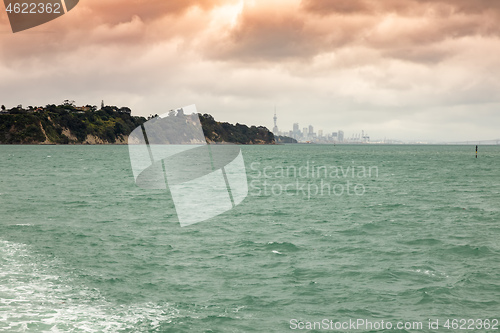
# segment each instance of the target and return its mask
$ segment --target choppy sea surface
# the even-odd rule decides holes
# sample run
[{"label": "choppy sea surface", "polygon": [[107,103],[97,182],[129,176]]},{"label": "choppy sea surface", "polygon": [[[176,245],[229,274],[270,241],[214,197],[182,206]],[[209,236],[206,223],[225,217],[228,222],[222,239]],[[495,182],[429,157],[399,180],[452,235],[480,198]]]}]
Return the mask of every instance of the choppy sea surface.
[{"label": "choppy sea surface", "polygon": [[[375,327],[358,327],[360,332],[495,332],[495,326],[486,327],[484,320],[500,320],[500,146],[481,146],[476,160],[474,146],[279,145],[279,146],[242,146],[249,182],[249,196],[230,212],[181,229],[169,191],[139,189],[134,183],[127,148],[123,146],[0,146],[0,332],[234,332],[355,331],[351,329],[335,329],[335,324],[361,319],[375,323]],[[464,329],[443,326],[448,319],[483,320],[482,326]],[[422,327],[391,328],[377,326],[383,319],[385,323],[422,322]],[[440,323],[438,329],[429,328],[429,320]],[[309,326],[327,320],[329,327]]]}]

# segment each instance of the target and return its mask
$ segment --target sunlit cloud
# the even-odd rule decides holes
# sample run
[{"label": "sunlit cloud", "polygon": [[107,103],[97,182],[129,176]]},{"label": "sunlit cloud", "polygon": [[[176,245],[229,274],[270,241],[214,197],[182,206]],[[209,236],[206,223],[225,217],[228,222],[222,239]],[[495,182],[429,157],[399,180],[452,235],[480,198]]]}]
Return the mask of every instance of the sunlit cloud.
[{"label": "sunlit cloud", "polygon": [[[274,104],[278,107],[279,127],[289,130],[296,121],[302,126],[313,125],[327,132],[342,128],[347,132],[366,130],[374,137],[449,140],[487,138],[497,137],[500,78],[499,5],[488,1],[436,0],[351,0],[347,1],[293,0],[188,0],[178,1],[88,0],[66,15],[45,25],[17,34],[11,34],[5,12],[0,13],[0,87],[2,91],[0,103],[8,106],[51,103],[70,98],[80,103],[99,104],[102,98],[111,104],[130,105],[136,114],[149,115],[165,108],[196,103],[200,111],[212,113],[217,119],[272,127]],[[480,109],[481,119],[470,116]]]}]

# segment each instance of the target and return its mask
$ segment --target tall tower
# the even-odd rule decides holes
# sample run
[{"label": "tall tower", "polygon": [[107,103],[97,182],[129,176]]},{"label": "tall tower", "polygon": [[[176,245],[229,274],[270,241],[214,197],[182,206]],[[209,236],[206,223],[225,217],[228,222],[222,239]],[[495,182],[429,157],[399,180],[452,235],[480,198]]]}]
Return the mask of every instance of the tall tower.
[{"label": "tall tower", "polygon": [[105,105],[104,107],[104,102],[102,99],[101,105],[101,109],[104,109]]},{"label": "tall tower", "polygon": [[277,125],[277,121],[276,108],[275,106],[274,119],[273,117],[274,121],[274,124],[273,133],[276,135],[280,134],[278,133],[279,131]]}]

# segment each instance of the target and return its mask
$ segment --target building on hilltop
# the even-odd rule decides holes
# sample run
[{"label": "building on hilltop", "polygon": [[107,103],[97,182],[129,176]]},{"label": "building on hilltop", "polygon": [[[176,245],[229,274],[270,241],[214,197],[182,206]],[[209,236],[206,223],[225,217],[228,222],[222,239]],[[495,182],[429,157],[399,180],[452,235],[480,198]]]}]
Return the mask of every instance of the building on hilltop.
[{"label": "building on hilltop", "polygon": [[90,111],[91,109],[92,108],[85,106],[81,106],[83,107],[75,107],[74,109],[78,111],[76,112],[81,112],[81,113]]}]

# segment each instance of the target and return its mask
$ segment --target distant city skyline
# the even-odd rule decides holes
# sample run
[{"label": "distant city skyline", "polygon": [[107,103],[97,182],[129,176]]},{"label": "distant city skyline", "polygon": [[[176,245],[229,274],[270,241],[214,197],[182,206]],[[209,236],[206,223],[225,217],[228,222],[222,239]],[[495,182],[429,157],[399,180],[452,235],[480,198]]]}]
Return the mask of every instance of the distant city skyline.
[{"label": "distant city skyline", "polygon": [[[314,130],[314,126],[310,125],[307,127],[303,127],[302,132],[300,129],[299,123],[293,123],[293,130],[280,130],[277,123],[278,119],[276,111],[275,111],[273,119],[274,120],[274,124],[272,132],[276,135],[281,136],[286,136],[295,139],[299,142],[307,142],[342,143],[347,141],[342,130],[338,130],[337,132],[331,132],[326,133],[320,128],[317,133]],[[364,140],[360,140],[360,142],[365,142]]]},{"label": "distant city skyline", "polygon": [[273,118],[274,124],[272,132],[276,135],[289,137],[295,139],[299,142],[306,143],[310,142],[313,143],[375,143],[398,144],[410,143],[415,144],[430,144],[434,143],[457,144],[477,144],[500,145],[500,139],[480,140],[468,140],[456,141],[444,140],[440,141],[436,140],[402,140],[398,138],[393,138],[385,136],[383,137],[372,138],[368,133],[363,130],[356,132],[346,133],[342,130],[331,132],[318,129],[316,133],[314,125],[309,125],[300,129],[300,123],[293,123],[292,130],[282,129],[278,126],[279,117],[275,110]]}]

